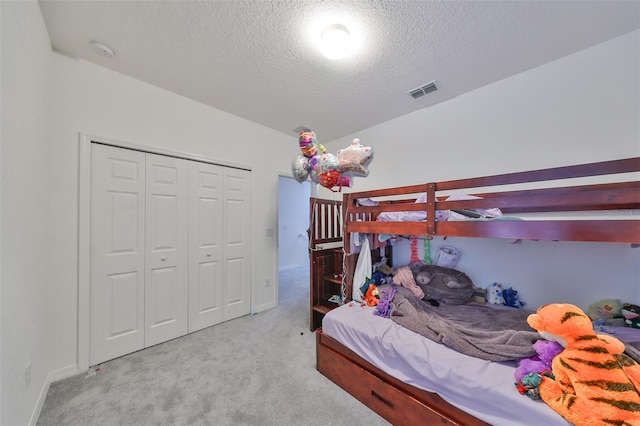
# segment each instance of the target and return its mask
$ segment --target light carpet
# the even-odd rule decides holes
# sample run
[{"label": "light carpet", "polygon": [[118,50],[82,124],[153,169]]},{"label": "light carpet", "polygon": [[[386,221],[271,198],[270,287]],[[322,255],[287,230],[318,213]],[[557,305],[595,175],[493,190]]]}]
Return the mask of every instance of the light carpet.
[{"label": "light carpet", "polygon": [[309,269],[300,268],[279,271],[279,306],[258,314],[244,316],[168,342],[102,364],[95,375],[85,373],[51,384],[37,425],[302,425],[387,425],[386,421],[315,370],[315,335],[309,331]]}]

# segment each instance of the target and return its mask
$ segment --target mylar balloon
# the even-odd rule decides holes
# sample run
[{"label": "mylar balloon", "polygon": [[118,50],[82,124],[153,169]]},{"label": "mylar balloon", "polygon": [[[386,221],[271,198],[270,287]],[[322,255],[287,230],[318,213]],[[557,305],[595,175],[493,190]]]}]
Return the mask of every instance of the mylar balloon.
[{"label": "mylar balloon", "polygon": [[338,181],[337,184],[340,188],[345,187],[351,187],[352,185],[352,179],[350,176],[346,176],[342,175],[341,176]]},{"label": "mylar balloon", "polygon": [[368,172],[367,166],[373,158],[373,148],[369,146],[364,146],[360,143],[360,139],[357,138],[352,141],[351,145],[338,151],[337,154],[339,161],[339,169],[345,176],[367,176]]},{"label": "mylar balloon", "polygon": [[304,182],[307,178],[309,174],[309,159],[302,154],[298,154],[292,161],[292,173],[294,178],[300,183]]},{"label": "mylar balloon", "polygon": [[339,166],[339,161],[337,156],[333,154],[329,153],[323,153],[320,157],[317,167],[317,174],[321,175],[329,171],[338,170]]},{"label": "mylar balloon", "polygon": [[311,171],[309,175],[310,178],[313,183],[318,184],[320,183],[320,181],[318,177],[317,171]]},{"label": "mylar balloon", "polygon": [[317,176],[320,184],[324,187],[331,189],[337,184],[341,176],[340,172],[336,170],[331,170]]},{"label": "mylar balloon", "polygon": [[300,133],[299,137],[299,141],[300,149],[303,154],[304,155],[309,158],[313,157],[317,152],[317,141],[315,132],[309,130],[305,130]]}]

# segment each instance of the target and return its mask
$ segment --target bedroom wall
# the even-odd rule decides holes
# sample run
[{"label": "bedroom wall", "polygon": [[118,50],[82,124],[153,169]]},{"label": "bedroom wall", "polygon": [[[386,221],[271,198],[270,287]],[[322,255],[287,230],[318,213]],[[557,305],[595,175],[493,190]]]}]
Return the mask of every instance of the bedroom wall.
[{"label": "bedroom wall", "polygon": [[[351,191],[452,179],[629,157],[640,155],[640,30],[436,105],[325,144],[330,153],[348,145],[353,137],[359,137],[363,144],[373,146],[376,153],[367,178],[356,178]],[[500,240],[448,238],[446,243],[464,249],[459,266],[480,286],[496,281],[514,287],[531,308],[546,303],[563,300],[574,302],[583,307],[603,298],[618,298],[638,304],[640,300],[640,250],[623,244],[599,243],[539,242],[525,241],[518,245]],[[446,76],[426,76],[437,79],[437,84],[446,88]],[[325,188],[317,190],[321,197],[333,196]],[[407,260],[411,253],[405,246],[404,255]],[[434,240],[434,251],[443,241]],[[407,95],[407,102],[415,102]]]},{"label": "bedroom wall", "polygon": [[[49,247],[47,243],[51,224],[48,206],[49,194],[47,185],[50,173],[49,163],[50,141],[47,129],[49,118],[49,98],[52,70],[50,45],[37,2],[4,2],[0,2],[2,67],[1,82],[1,117],[2,139],[0,149],[1,212],[0,303],[0,377],[0,425],[20,425],[29,423],[49,371],[48,311],[49,293]],[[30,383],[26,383],[25,368],[31,362]]]},{"label": "bedroom wall", "polygon": [[[259,311],[276,306],[276,285],[265,287],[265,279],[277,283],[277,255],[276,232],[267,233],[276,228],[278,175],[289,171],[295,135],[283,134],[84,61],[53,53],[37,2],[2,2],[2,84],[3,88],[2,205],[2,409],[0,424],[26,424],[42,402],[49,382],[77,372],[78,282],[77,254],[78,234],[78,150],[80,133],[174,151],[179,151],[250,167],[253,173],[253,279],[252,310]],[[31,385],[25,390],[24,369],[29,360],[32,364]]]},{"label": "bedroom wall", "polygon": [[54,53],[53,62],[56,77],[54,99],[60,107],[55,114],[56,123],[51,135],[53,148],[50,158],[52,193],[57,194],[52,201],[53,219],[57,225],[51,232],[52,258],[52,300],[50,318],[55,321],[57,338],[64,343],[58,346],[52,357],[56,365],[65,366],[75,361],[76,332],[74,327],[77,321],[76,296],[78,284],[76,279],[77,231],[78,132],[132,142],[148,146],[189,153],[246,166],[252,168],[253,192],[253,229],[252,311],[259,311],[272,307],[277,303],[275,285],[265,286],[265,280],[277,283],[277,248],[275,231],[276,222],[277,206],[278,170],[288,170],[292,145],[296,135],[286,135],[113,72],[82,60],[76,60]]}]

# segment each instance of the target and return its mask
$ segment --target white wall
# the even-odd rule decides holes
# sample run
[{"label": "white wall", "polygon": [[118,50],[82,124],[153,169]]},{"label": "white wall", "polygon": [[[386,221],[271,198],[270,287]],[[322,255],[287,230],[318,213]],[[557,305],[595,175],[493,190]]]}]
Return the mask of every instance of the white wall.
[{"label": "white wall", "polygon": [[56,336],[59,343],[51,358],[62,367],[75,360],[75,324],[77,320],[76,301],[77,286],[76,271],[77,242],[68,236],[77,234],[78,131],[170,150],[179,151],[248,166],[252,169],[253,189],[253,241],[254,245],[252,306],[254,310],[262,310],[276,305],[275,286],[265,287],[265,278],[269,278],[272,284],[276,282],[276,235],[268,236],[266,230],[275,228],[276,218],[277,177],[273,168],[286,169],[290,160],[291,144],[296,140],[294,135],[285,135],[146,84],[81,60],[74,60],[54,53],[55,91],[53,97],[59,106],[55,114],[56,124],[50,136],[55,149],[49,159],[53,172],[51,178],[53,219],[57,225],[51,234],[52,264],[56,266],[51,275],[52,297],[50,316],[56,323]]},{"label": "white wall", "polygon": [[309,266],[309,258],[308,247],[309,243],[307,231],[309,227],[309,214],[310,180],[300,183],[291,177],[279,176],[278,217],[278,265],[279,269]]},{"label": "white wall", "polygon": [[[359,137],[363,144],[374,146],[374,156],[368,177],[355,179],[352,191],[411,184],[638,156],[640,152],[640,30],[436,105],[325,144],[330,153],[348,145],[353,137]],[[464,253],[459,266],[481,286],[497,281],[517,289],[530,307],[561,300],[572,301],[583,307],[603,298],[617,297],[636,304],[640,303],[640,249],[632,249],[629,245],[605,243],[562,243],[525,241],[519,247],[500,240],[450,238],[445,242],[464,249]],[[331,197],[327,190],[319,188],[319,197]],[[434,248],[443,242],[435,240]],[[405,250],[406,260],[410,252]]]},{"label": "white wall", "polygon": [[[37,2],[2,2],[3,126],[2,162],[2,413],[1,424],[26,424],[36,407],[39,392],[46,391],[47,382],[77,372],[78,282],[78,152],[80,132],[115,140],[197,155],[251,167],[253,177],[253,279],[252,310],[257,311],[276,306],[276,285],[265,287],[265,278],[277,283],[277,247],[275,235],[268,237],[265,230],[276,227],[278,175],[274,170],[289,170],[296,135],[286,135],[89,63],[52,52]],[[24,389],[24,368],[30,360],[33,368],[31,387]]]},{"label": "white wall", "polygon": [[[629,245],[604,243],[524,241],[513,244],[505,240],[494,239],[446,238],[438,237],[431,241],[432,260],[436,258],[438,249],[441,245],[450,245],[462,250],[462,255],[456,268],[467,273],[477,287],[486,287],[495,281],[518,291],[518,295],[526,304],[526,308],[534,310],[541,305],[561,302],[572,303],[587,309],[590,304],[601,299],[618,298],[622,301],[637,304],[640,300],[638,293],[640,285],[640,249],[632,249]],[[411,254],[409,241],[404,240],[394,251],[394,266],[407,264]]]},{"label": "white wall", "polygon": [[[50,75],[52,71],[50,45],[37,2],[3,2],[1,6],[2,56],[2,97],[1,193],[1,254],[0,265],[1,299],[0,362],[1,385],[0,424],[7,425],[27,424],[30,420],[50,368],[48,363],[49,347],[48,306],[49,298],[49,232],[51,228],[48,185],[50,173],[49,157],[51,140],[47,131],[49,112]],[[25,367],[31,362],[31,382],[26,386]]]}]

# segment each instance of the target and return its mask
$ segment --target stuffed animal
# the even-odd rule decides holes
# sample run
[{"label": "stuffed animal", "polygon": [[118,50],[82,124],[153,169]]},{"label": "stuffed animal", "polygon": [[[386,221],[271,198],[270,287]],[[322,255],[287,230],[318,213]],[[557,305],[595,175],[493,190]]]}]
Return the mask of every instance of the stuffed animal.
[{"label": "stuffed animal", "polygon": [[630,327],[635,328],[640,328],[640,306],[635,305],[626,303],[622,305],[621,313],[625,320],[625,324]]},{"label": "stuffed animal", "polygon": [[398,286],[393,284],[384,288],[382,288],[380,298],[373,314],[379,316],[386,318],[390,318],[392,314],[393,308],[393,300],[397,291]]},{"label": "stuffed animal", "polygon": [[513,290],[514,289],[510,287],[502,291],[502,295],[506,306],[514,307],[520,309],[525,305],[525,302],[520,299],[517,291]]},{"label": "stuffed animal", "polygon": [[552,367],[552,361],[555,357],[557,355],[565,349],[559,342],[543,340],[538,340],[532,345],[537,354],[531,357],[522,359],[518,362],[518,366],[514,373],[514,378],[519,382],[525,376],[530,373],[541,373],[547,370],[551,371]]},{"label": "stuffed animal", "polygon": [[369,286],[364,297],[364,301],[367,305],[372,307],[377,305],[380,297],[380,294],[375,284],[369,284]]},{"label": "stuffed animal", "polygon": [[547,377],[554,378],[550,370],[545,370],[540,373],[529,373],[516,383],[516,387],[519,393],[528,397],[535,400],[540,399],[539,392],[539,386],[543,379],[543,377]]},{"label": "stuffed animal", "polygon": [[435,306],[441,302],[447,304],[454,305],[465,304],[471,301],[474,291],[474,285],[470,278],[463,272],[452,269],[434,265],[419,263],[409,265],[417,285],[424,293],[422,300],[429,301]]},{"label": "stuffed animal", "polygon": [[501,283],[492,283],[487,289],[487,302],[491,304],[498,305],[504,305],[505,301],[503,297],[503,291]]},{"label": "stuffed animal", "polygon": [[620,301],[616,299],[604,299],[590,305],[587,313],[593,322],[599,319],[609,320],[615,317],[619,317],[621,311],[622,305]]},{"label": "stuffed animal", "polygon": [[540,397],[544,402],[570,422],[576,425],[601,425],[605,424],[632,425],[640,425],[640,366],[623,353],[625,345],[617,339],[607,335],[598,335],[594,332],[591,320],[580,308],[570,304],[551,304],[538,308],[537,313],[529,316],[527,322],[545,339],[558,341],[566,348],[552,360],[552,372],[556,380],[543,376],[539,388]]}]

